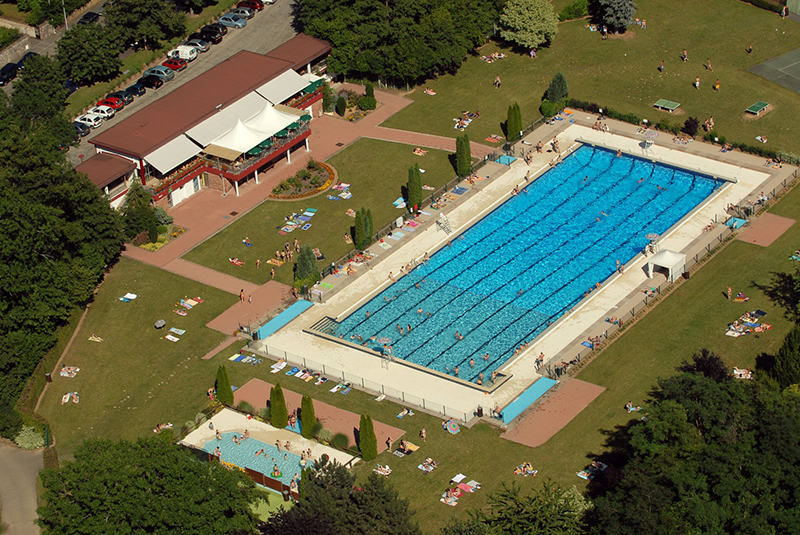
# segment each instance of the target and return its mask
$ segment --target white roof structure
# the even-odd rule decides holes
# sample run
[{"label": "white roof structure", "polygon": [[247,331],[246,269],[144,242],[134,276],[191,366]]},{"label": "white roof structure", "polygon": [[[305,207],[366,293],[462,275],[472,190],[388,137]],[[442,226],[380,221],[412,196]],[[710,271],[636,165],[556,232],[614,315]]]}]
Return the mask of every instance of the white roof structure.
[{"label": "white roof structure", "polygon": [[261,133],[253,130],[244,125],[242,121],[238,120],[235,126],[224,134],[213,140],[210,144],[243,153],[256,146],[268,137]]},{"label": "white roof structure", "polygon": [[648,262],[648,277],[652,279],[653,266],[661,267],[667,269],[669,276],[669,280],[674,280],[674,275],[676,274],[680,275],[685,271],[686,255],[681,253],[665,249],[654,255]]},{"label": "white roof structure", "polygon": [[274,104],[278,104],[286,100],[307,87],[310,82],[298,74],[293,70],[288,70],[255,90],[259,94]]},{"label": "white roof structure", "polygon": [[156,169],[162,174],[166,174],[173,169],[201,152],[202,148],[184,135],[180,135],[165,145],[144,157],[145,161]]},{"label": "white roof structure", "polygon": [[235,127],[238,121],[246,121],[260,112],[267,103],[264,98],[257,93],[252,92],[190,129],[185,134],[204,147],[211,143],[213,139],[219,137],[219,132],[225,132]]},{"label": "white roof structure", "polygon": [[244,123],[247,128],[263,134],[262,140],[272,136],[292,123],[297,121],[297,116],[279,111],[268,102],[262,111]]}]

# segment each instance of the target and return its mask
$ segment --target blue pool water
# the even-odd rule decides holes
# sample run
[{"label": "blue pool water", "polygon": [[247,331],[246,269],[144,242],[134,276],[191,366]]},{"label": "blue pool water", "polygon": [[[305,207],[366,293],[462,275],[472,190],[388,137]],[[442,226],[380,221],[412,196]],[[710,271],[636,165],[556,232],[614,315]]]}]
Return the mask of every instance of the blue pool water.
[{"label": "blue pool water", "polygon": [[[202,450],[213,454],[215,448],[219,446],[221,453],[220,457],[223,461],[232,463],[239,467],[251,469],[260,472],[289,485],[295,474],[299,474],[298,480],[302,474],[301,459],[299,455],[283,450],[279,453],[276,447],[251,438],[246,441],[241,441],[238,445],[232,441],[234,434],[241,436],[241,433],[230,432],[221,434],[222,440],[210,440],[203,446]],[[276,464],[282,475],[276,478],[271,475]],[[265,452],[256,457],[255,454],[263,448]],[[313,466],[313,462],[309,460],[307,467]]]},{"label": "blue pool water", "polygon": [[[427,264],[420,265],[341,322],[333,333],[361,344],[357,337],[380,351],[383,339],[389,339],[394,356],[450,375],[457,365],[460,379],[475,381],[482,372],[486,385],[492,372],[509,359],[520,344],[532,341],[554,321],[581,300],[596,283],[602,283],[616,271],[616,260],[626,263],[646,247],[648,233],[662,234],[721,186],[722,182],[702,175],[592,147],[584,146],[529,185],[521,195],[516,195],[431,257]],[[401,336],[398,325],[412,330]],[[456,331],[465,337],[457,342]]]}]

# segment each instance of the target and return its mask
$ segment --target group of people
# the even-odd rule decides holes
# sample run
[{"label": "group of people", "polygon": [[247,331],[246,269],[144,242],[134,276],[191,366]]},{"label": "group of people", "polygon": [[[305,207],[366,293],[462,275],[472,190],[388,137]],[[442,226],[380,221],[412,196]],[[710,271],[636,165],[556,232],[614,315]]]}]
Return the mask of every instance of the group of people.
[{"label": "group of people", "polygon": [[610,131],[610,129],[606,123],[602,123],[598,121],[593,124],[592,128],[593,130],[600,131],[604,133]]}]

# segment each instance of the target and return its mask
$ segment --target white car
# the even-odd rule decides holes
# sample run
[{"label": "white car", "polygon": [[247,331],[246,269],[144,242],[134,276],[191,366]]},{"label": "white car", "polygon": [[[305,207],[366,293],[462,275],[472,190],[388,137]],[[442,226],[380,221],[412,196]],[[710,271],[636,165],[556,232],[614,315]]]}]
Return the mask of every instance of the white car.
[{"label": "white car", "polygon": [[93,114],[98,115],[107,120],[113,118],[115,115],[115,110],[108,106],[104,106],[100,105],[102,106],[97,106],[88,110],[88,114]]},{"label": "white car", "polygon": [[87,113],[76,118],[75,121],[86,125],[94,129],[100,127],[103,123],[103,117],[97,114],[91,113]]}]

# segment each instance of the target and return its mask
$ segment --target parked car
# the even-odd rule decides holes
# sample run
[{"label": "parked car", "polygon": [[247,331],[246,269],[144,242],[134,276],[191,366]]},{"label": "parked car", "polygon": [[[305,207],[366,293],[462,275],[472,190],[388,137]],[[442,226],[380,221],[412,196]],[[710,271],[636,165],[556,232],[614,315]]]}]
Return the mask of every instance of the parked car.
[{"label": "parked car", "polygon": [[270,5],[275,4],[276,0],[261,0],[264,4],[268,4]]},{"label": "parked car", "polygon": [[162,66],[156,66],[146,70],[143,74],[143,76],[147,76],[152,75],[156,76],[160,78],[165,82],[170,81],[174,79],[175,73],[172,69]]},{"label": "parked car", "polygon": [[108,106],[103,105],[99,105],[92,108],[88,110],[88,114],[93,114],[98,115],[107,120],[113,118],[115,114],[115,110]]},{"label": "parked car", "polygon": [[98,13],[92,12],[91,11],[85,13],[78,22],[77,24],[86,25],[95,23],[99,20],[100,16]]},{"label": "parked car", "polygon": [[206,41],[198,38],[194,38],[185,42],[185,45],[193,47],[198,53],[202,53],[207,52],[210,48],[210,44]]},{"label": "parked car", "polygon": [[189,37],[189,40],[195,40],[195,39],[204,41],[210,44],[219,44],[222,40],[222,34],[215,32],[214,33],[201,31],[201,32],[191,34]]},{"label": "parked car", "polygon": [[77,135],[80,137],[84,137],[90,133],[91,129],[88,125],[82,122],[78,122],[77,120],[73,122],[73,126]]},{"label": "parked car", "polygon": [[17,63],[18,70],[23,70],[26,62],[31,58],[37,56],[38,56],[38,54],[34,52],[27,52]]},{"label": "parked car", "polygon": [[124,90],[123,93],[131,96],[132,97],[136,97],[144,95],[146,92],[146,86],[140,83],[136,83],[129,87]]},{"label": "parked car", "polygon": [[158,89],[163,85],[164,81],[160,77],[152,75],[148,75],[140,78],[136,85],[140,85],[149,89]]},{"label": "parked car", "polygon": [[227,27],[235,28],[239,29],[244,28],[247,24],[247,20],[239,17],[234,14],[228,13],[223,15],[219,18],[218,23]]},{"label": "parked car", "polygon": [[228,13],[236,15],[241,18],[248,20],[253,18],[255,14],[255,10],[248,8],[241,7],[243,8],[235,8]]},{"label": "parked car", "polygon": [[134,99],[134,95],[130,94],[125,91],[117,91],[107,95],[106,98],[116,98],[122,100],[125,105],[132,103]]},{"label": "parked car", "polygon": [[181,59],[187,62],[191,62],[195,60],[198,55],[198,51],[195,47],[186,45],[180,45],[166,54],[169,59]]},{"label": "parked car", "polygon": [[91,113],[87,113],[76,118],[75,122],[83,123],[93,129],[100,127],[103,123],[103,118],[99,115]]},{"label": "parked car", "polygon": [[78,90],[80,86],[75,82],[69,79],[64,82],[64,86],[67,90],[68,91],[68,95],[70,95]]},{"label": "parked car", "polygon": [[107,97],[97,102],[97,106],[102,107],[107,107],[111,108],[116,111],[124,108],[125,104],[124,100],[120,98],[114,97]]},{"label": "parked car", "polygon": [[264,4],[257,0],[243,0],[237,3],[237,8],[247,8],[251,9],[256,12],[260,11],[264,9]]},{"label": "parked car", "polygon": [[178,58],[176,59],[169,59],[163,62],[162,65],[176,72],[179,72],[187,68],[187,61],[183,59]]},{"label": "parked car", "polygon": [[18,68],[16,63],[7,63],[0,71],[0,86],[4,86],[11,82],[12,80],[16,78],[18,72]]},{"label": "parked car", "polygon": [[201,32],[211,32],[215,31],[224,36],[228,34],[228,29],[225,25],[218,23],[213,23],[207,25],[201,29]]}]

